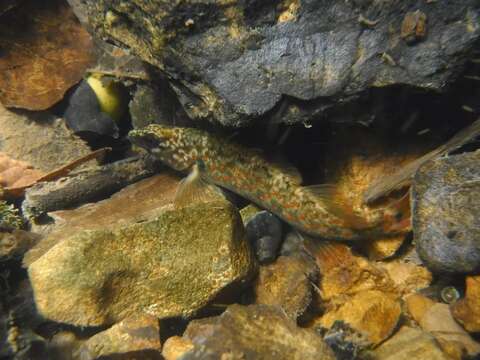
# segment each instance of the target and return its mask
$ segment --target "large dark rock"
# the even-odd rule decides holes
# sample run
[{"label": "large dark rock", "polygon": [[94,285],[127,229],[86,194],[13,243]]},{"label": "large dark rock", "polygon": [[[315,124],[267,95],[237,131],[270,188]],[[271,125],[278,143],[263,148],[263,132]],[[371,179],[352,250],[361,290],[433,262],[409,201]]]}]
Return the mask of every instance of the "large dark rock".
[{"label": "large dark rock", "polygon": [[[429,2],[422,0],[393,1],[281,0],[220,1],[204,0],[115,0],[69,0],[79,18],[86,22],[95,34],[129,47],[144,60],[158,67],[166,73],[187,113],[193,118],[208,118],[226,125],[241,126],[258,117],[268,113],[276,120],[289,123],[307,120],[326,107],[347,100],[368,88],[402,84],[434,90],[439,90],[459,72],[480,34],[480,6],[476,0],[467,0],[459,2]],[[417,18],[421,24],[412,23]]]},{"label": "large dark rock", "polygon": [[428,162],[420,168],[414,178],[412,194],[413,229],[417,252],[426,265],[433,271],[454,273],[475,272],[480,270],[480,150],[476,152],[442,158]]}]

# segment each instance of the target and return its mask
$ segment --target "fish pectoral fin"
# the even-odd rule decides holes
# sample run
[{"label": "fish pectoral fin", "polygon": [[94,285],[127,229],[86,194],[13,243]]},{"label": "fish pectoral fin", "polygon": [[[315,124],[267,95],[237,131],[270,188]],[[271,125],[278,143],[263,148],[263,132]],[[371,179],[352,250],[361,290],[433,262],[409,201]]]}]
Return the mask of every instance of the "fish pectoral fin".
[{"label": "fish pectoral fin", "polygon": [[226,201],[226,198],[222,190],[215,185],[209,183],[203,179],[197,164],[193,168],[192,172],[185,178],[180,181],[174,199],[174,207],[179,208],[185,207],[196,203],[203,203],[215,201]]},{"label": "fish pectoral fin", "polygon": [[302,187],[301,189],[309,192],[317,198],[328,211],[338,218],[343,220],[348,226],[354,229],[366,229],[372,226],[365,220],[365,219],[355,213],[351,205],[347,203],[345,199],[336,186],[331,184],[319,184]]}]

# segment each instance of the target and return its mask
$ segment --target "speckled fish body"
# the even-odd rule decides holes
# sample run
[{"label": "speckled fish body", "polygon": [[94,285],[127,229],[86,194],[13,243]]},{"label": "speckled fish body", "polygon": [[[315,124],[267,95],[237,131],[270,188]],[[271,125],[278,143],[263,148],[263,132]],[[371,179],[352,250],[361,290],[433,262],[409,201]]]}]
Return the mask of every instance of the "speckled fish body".
[{"label": "speckled fish body", "polygon": [[368,233],[382,229],[355,229],[347,219],[335,215],[321,197],[307,188],[302,187],[298,178],[281,166],[269,162],[259,153],[201,130],[189,128],[168,127],[157,125],[151,125],[143,129],[130,131],[129,136],[133,143],[145,148],[161,161],[174,169],[181,171],[189,171],[197,161],[201,161],[203,165],[202,173],[208,181],[234,192],[244,197],[275,214],[299,230],[313,236],[331,239],[346,240],[353,240],[364,237]]}]

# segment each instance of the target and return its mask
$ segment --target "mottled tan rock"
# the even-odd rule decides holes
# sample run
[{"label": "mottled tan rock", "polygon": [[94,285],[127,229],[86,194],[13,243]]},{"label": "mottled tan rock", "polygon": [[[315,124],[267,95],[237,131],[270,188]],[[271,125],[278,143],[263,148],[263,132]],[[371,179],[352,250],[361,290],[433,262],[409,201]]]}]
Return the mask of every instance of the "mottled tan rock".
[{"label": "mottled tan rock", "polygon": [[370,290],[377,290],[387,293],[396,293],[396,287],[386,271],[376,266],[361,256],[354,255],[349,247],[344,244],[321,242],[309,243],[308,247],[311,253],[315,258],[321,274],[319,281],[318,286],[322,295],[322,300],[327,307],[337,304],[343,304],[346,297],[350,297],[359,292]]},{"label": "mottled tan rock", "polygon": [[393,281],[399,293],[403,295],[411,293],[429,286],[432,280],[432,273],[425,267],[405,262],[396,260],[388,262],[380,262],[376,265],[386,270],[389,276]]},{"label": "mottled tan rock", "polygon": [[425,296],[418,294],[412,294],[405,298],[405,303],[407,307],[408,311],[414,320],[419,323],[425,314],[436,302]]},{"label": "mottled tan rock", "polygon": [[255,360],[259,359],[294,360],[331,360],[336,359],[332,351],[319,335],[310,330],[297,327],[294,321],[287,316],[280,308],[266,305],[253,305],[249,306],[231,305],[223,314],[217,317],[192,321],[188,326],[183,337],[193,342],[195,348],[183,354],[181,360],[204,359],[230,359]]},{"label": "mottled tan rock", "polygon": [[165,360],[176,360],[180,358],[184,354],[194,348],[194,344],[189,340],[178,336],[174,336],[167,339],[164,344],[162,350],[162,355]]},{"label": "mottled tan rock", "polygon": [[244,280],[252,273],[255,263],[245,238],[244,229],[238,212],[230,203],[223,202],[201,203],[178,209],[167,206],[153,220],[109,229],[80,231],[57,244],[37,260],[31,264],[28,270],[39,312],[45,317],[56,321],[85,326],[91,326],[111,324],[138,313],[145,313],[161,318],[177,316],[189,316],[205,305],[226,286]]},{"label": "mottled tan rock", "polygon": [[427,359],[432,360],[450,360],[450,357],[443,353],[434,337],[427,333],[418,329],[403,326],[397,333],[378,347],[374,352],[370,353],[367,359],[378,360],[423,360]]},{"label": "mottled tan rock", "polygon": [[335,321],[342,320],[360,333],[365,334],[366,338],[374,345],[378,344],[384,340],[392,334],[397,324],[401,314],[401,308],[398,300],[389,296],[382,292],[374,290],[361,291],[336,309],[331,310],[322,316],[317,324],[323,327],[328,328],[332,327]]},{"label": "mottled tan rock", "polygon": [[15,113],[5,109],[0,103],[0,150],[18,160],[26,161],[30,164],[34,165],[36,169],[46,172],[52,171],[91,152],[88,146],[79,138],[73,135],[66,127],[62,119],[57,119],[46,113],[22,113]]},{"label": "mottled tan rock", "polygon": [[254,285],[255,303],[260,304],[273,305],[281,307],[287,315],[295,319],[302,315],[312,301],[312,285],[316,280],[318,276],[318,269],[313,261],[305,256],[282,256],[277,259],[275,263],[265,266],[261,266],[258,277]]},{"label": "mottled tan rock", "polygon": [[424,330],[430,332],[441,343],[443,350],[448,350],[450,354],[455,353],[463,353],[464,350],[468,355],[473,356],[480,354],[480,343],[474,341],[471,337],[454,319],[447,304],[439,303],[434,303],[425,313],[419,323]]},{"label": "mottled tan rock", "polygon": [[140,181],[126,187],[109,198],[95,203],[87,204],[75,209],[50,212],[49,215],[56,221],[53,227],[49,225],[47,227],[35,226],[36,231],[49,234],[42,241],[25,255],[23,263],[27,266],[39,258],[57,243],[82,230],[111,229],[131,223],[147,221],[152,219],[161,211],[164,206],[172,203],[180,178],[172,173],[166,172]]},{"label": "mottled tan rock", "polygon": [[447,304],[437,303],[426,297],[418,294],[414,294],[406,298],[407,309],[417,323],[426,331],[432,334],[437,340],[444,351],[454,358],[459,359],[465,354],[474,355],[480,353],[480,344],[473,340],[470,336],[454,319]]},{"label": "mottled tan rock", "polygon": [[465,297],[451,306],[452,313],[455,319],[462,324],[465,329],[470,332],[480,332],[480,276],[466,276],[466,290]]},{"label": "mottled tan rock", "polygon": [[[83,360],[97,359],[107,357],[113,355],[118,356],[122,356],[122,359],[154,359],[159,357],[161,348],[159,320],[152,316],[146,315],[142,315],[128,318],[114,325],[110,328],[91,337],[82,345],[76,354],[77,357]],[[132,354],[131,358],[128,354]]]}]

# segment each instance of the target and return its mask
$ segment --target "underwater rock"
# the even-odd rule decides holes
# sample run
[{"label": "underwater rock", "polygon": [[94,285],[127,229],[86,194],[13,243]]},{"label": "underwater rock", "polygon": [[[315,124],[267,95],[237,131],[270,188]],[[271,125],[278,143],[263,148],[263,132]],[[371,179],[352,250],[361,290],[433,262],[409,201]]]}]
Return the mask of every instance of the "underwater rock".
[{"label": "underwater rock", "polygon": [[78,159],[91,153],[89,147],[80,139],[72,134],[66,127],[63,120],[55,117],[48,113],[44,112],[22,112],[20,111],[12,112],[6,109],[0,103],[0,151],[8,155],[17,160],[25,161],[30,164],[34,164],[36,169],[46,173],[57,169],[74,160]]},{"label": "underwater rock", "polygon": [[155,166],[142,158],[128,158],[113,163],[94,167],[72,173],[67,176],[56,181],[42,182],[35,185],[26,190],[25,199],[22,204],[22,209],[23,213],[29,220],[33,220],[49,212],[64,209],[71,208],[92,201],[98,200],[106,197],[126,186],[136,182],[155,173]]},{"label": "underwater rock", "polygon": [[0,231],[0,262],[11,259],[20,259],[23,255],[26,252],[36,244],[40,240],[40,236],[41,235],[21,230],[14,230],[11,232],[4,232]]},{"label": "underwater rock", "polygon": [[281,243],[282,237],[282,223],[275,215],[267,211],[260,211],[260,212],[251,217],[246,223],[245,227],[246,229],[247,238],[253,247],[258,260],[262,265],[273,261],[277,257],[277,253]]},{"label": "underwater rock", "polygon": [[166,79],[162,79],[156,86],[143,84],[137,85],[136,89],[130,102],[129,107],[133,129],[139,129],[151,124],[157,124],[181,126],[192,126],[191,122],[181,108],[175,95],[169,86]]},{"label": "underwater rock", "polygon": [[[40,233],[48,235],[25,255],[23,263],[27,266],[40,257],[58,242],[78,232],[85,230],[111,229],[132,223],[151,220],[157,216],[164,206],[172,203],[180,178],[171,173],[167,172],[137,182],[124,188],[107,199],[93,203],[84,205],[76,209],[51,212],[48,215],[54,219],[54,224],[40,225],[34,225],[35,230]],[[107,183],[109,171],[105,173],[101,176],[97,187],[101,187],[100,179],[105,178]],[[69,186],[72,190],[76,188],[74,180]],[[92,186],[96,186],[97,182],[87,182]],[[61,198],[61,190],[58,198]],[[114,166],[111,170],[116,170]],[[134,170],[138,167],[134,166]]]},{"label": "underwater rock", "polygon": [[166,340],[163,346],[162,351],[162,355],[165,360],[175,360],[179,359],[185,353],[193,349],[195,345],[191,341],[178,336],[172,336]]},{"label": "underwater rock", "polygon": [[[479,10],[475,0],[467,0],[460,3],[428,2],[421,0],[412,0],[397,2],[341,2],[334,0],[322,1],[310,0],[233,2],[202,0],[173,2],[163,1],[124,0],[118,1],[68,0],[74,10],[95,35],[129,47],[142,59],[158,67],[166,73],[183,106],[192,119],[208,119],[228,126],[245,126],[252,120],[273,112],[276,120],[287,123],[307,121],[332,104],[346,101],[371,87],[406,85],[425,89],[440,90],[459,73],[480,35]],[[415,36],[424,40],[411,46],[402,40],[402,21],[405,15],[418,10],[428,18],[428,32],[423,36],[419,24],[415,24]]]},{"label": "underwater rock", "polygon": [[377,345],[390,336],[393,332],[400,318],[401,310],[399,302],[393,297],[379,291],[373,290],[359,292],[337,309],[334,309],[326,312],[317,323],[319,325],[325,328],[331,328],[335,322],[340,320],[349,325],[361,334],[364,334],[365,338],[372,344]]},{"label": "underwater rock", "polygon": [[204,306],[227,285],[239,285],[251,275],[255,265],[238,212],[229,202],[195,203],[188,207],[174,209],[169,205],[156,210],[157,215],[151,220],[110,228],[79,231],[61,241],[29,266],[28,271],[34,292],[36,305],[40,313],[48,319],[80,326],[97,326],[111,324],[133,315],[144,313],[161,318],[180,316],[188,317]]},{"label": "underwater rock", "polygon": [[119,134],[119,129],[115,121],[106,113],[101,111],[100,105],[97,96],[87,81],[82,81],[71,96],[69,100],[69,103],[64,115],[68,127],[75,133],[87,132],[114,137],[117,138]]},{"label": "underwater rock", "polygon": [[408,310],[416,322],[420,325],[423,330],[432,334],[437,340],[444,351],[450,354],[455,358],[457,358],[456,354],[466,354],[473,356],[480,353],[480,343],[473,340],[470,336],[454,319],[448,305],[436,302],[422,295],[415,294],[410,296],[406,300]]},{"label": "underwater rock", "polygon": [[466,286],[465,297],[452,305],[451,308],[454,318],[469,332],[480,332],[480,276],[466,276]]},{"label": "underwater rock", "polygon": [[345,303],[346,298],[353,296],[358,293],[367,290],[375,290],[387,294],[396,294],[397,290],[395,284],[389,276],[387,272],[364,258],[353,254],[351,250],[347,245],[338,243],[316,242],[307,243],[308,250],[315,259],[320,271],[320,278],[317,284],[320,291],[323,303],[329,307],[334,308]]},{"label": "underwater rock", "polygon": [[152,316],[142,315],[127,318],[108,329],[97,334],[88,339],[76,352],[76,356],[80,359],[84,360],[103,359],[108,359],[110,354],[113,359],[119,356],[123,358],[152,359],[159,359],[161,349],[159,320]]},{"label": "underwater rock", "polygon": [[480,151],[440,158],[429,162],[420,168],[414,178],[412,192],[413,230],[417,253],[428,268],[435,272],[462,273],[470,273],[480,270],[480,181],[480,167]]},{"label": "underwater rock", "polygon": [[333,352],[319,335],[310,330],[297,327],[294,321],[288,317],[280,308],[266,305],[252,305],[248,306],[236,305],[230,305],[223,314],[217,317],[195,320],[189,324],[182,337],[194,343],[194,348],[181,356],[181,360],[202,359],[222,359],[226,358],[250,360],[257,359],[276,359],[280,360],[301,359],[307,360],[314,359],[335,359]]},{"label": "underwater rock", "polygon": [[344,360],[357,359],[360,352],[366,347],[370,345],[369,341],[364,336],[354,329],[353,329],[347,324],[342,321],[335,321],[331,328],[327,330],[323,336],[326,343],[331,347],[335,354],[337,360]]},{"label": "underwater rock", "polygon": [[432,281],[432,276],[431,272],[423,266],[420,266],[412,263],[402,262],[400,259],[387,262],[378,262],[377,266],[387,271],[390,278],[394,282],[397,292],[403,295],[412,293],[429,286]]},{"label": "underwater rock", "polygon": [[422,360],[426,359],[433,360],[452,360],[447,354],[443,353],[434,337],[428,333],[418,329],[405,326],[402,326],[399,331],[368,355],[367,359],[378,360]]},{"label": "underwater rock", "polygon": [[318,269],[314,261],[306,256],[281,256],[272,264],[260,267],[258,276],[254,286],[255,303],[277,306],[281,307],[289,317],[296,319],[303,314],[312,301],[312,284],[316,282],[318,275]]}]

